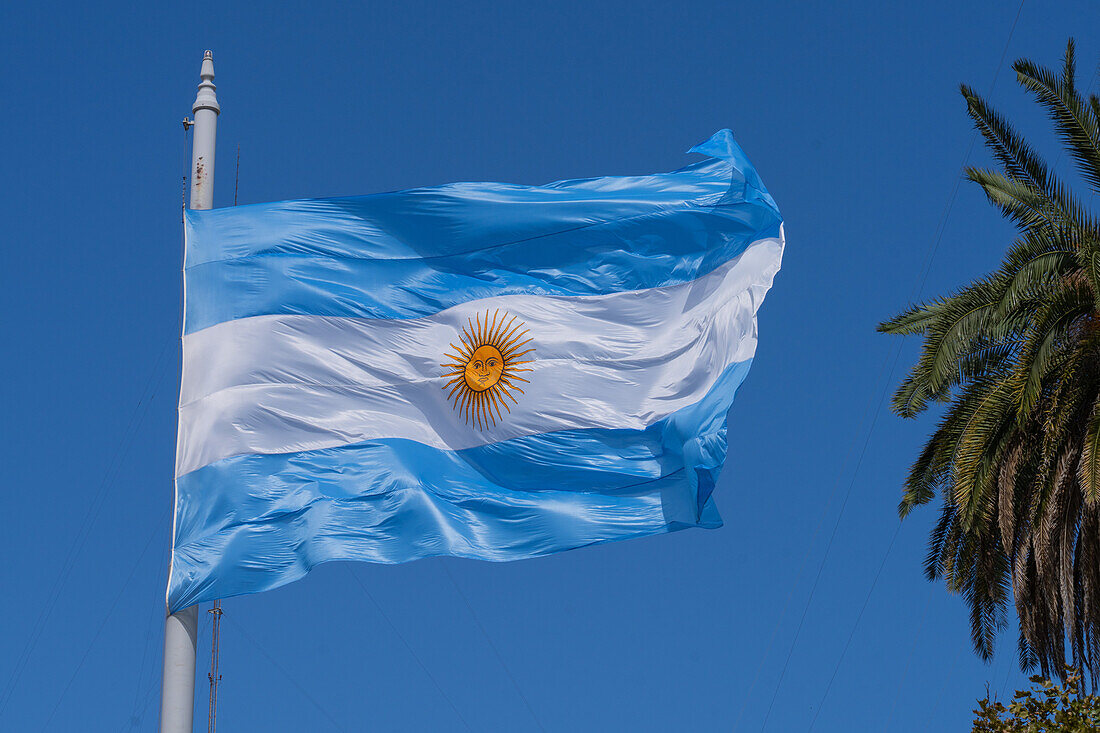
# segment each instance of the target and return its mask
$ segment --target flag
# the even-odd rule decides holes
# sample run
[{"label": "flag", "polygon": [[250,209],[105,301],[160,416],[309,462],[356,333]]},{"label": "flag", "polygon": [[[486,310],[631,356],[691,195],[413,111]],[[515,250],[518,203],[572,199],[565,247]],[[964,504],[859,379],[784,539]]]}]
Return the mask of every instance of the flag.
[{"label": "flag", "polygon": [[541,186],[462,183],[367,196],[288,201],[186,213],[185,306],[172,558],[168,594],[169,609],[280,586],[304,575],[314,565],[335,559],[396,563],[440,554],[497,561],[527,558],[604,542],[722,523],[711,495],[726,454],[726,414],[752,360],[757,342],[756,313],[780,266],[783,238],[779,210],[728,129],[690,150],[709,157],[672,173],[564,181]]}]

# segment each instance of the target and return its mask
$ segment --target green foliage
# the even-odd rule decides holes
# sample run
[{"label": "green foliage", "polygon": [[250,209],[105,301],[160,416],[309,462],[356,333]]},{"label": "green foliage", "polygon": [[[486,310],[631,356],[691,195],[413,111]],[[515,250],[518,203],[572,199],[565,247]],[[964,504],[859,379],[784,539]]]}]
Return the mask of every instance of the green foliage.
[{"label": "green foliage", "polygon": [[972,733],[1094,733],[1100,730],[1100,696],[1082,694],[1080,688],[1081,677],[1077,674],[1068,674],[1063,688],[1040,676],[1031,677],[1032,689],[1017,691],[1008,706],[987,697],[978,702]]},{"label": "green foliage", "polygon": [[919,360],[895,392],[892,408],[900,417],[913,418],[934,403],[947,404],[943,417],[910,471],[899,508],[901,516],[939,496],[944,506],[931,536],[925,569],[929,579],[942,579],[949,590],[963,595],[970,607],[973,644],[981,657],[990,658],[998,631],[1005,626],[1008,602],[1014,601],[1020,624],[1020,666],[1065,677],[1070,666],[1086,670],[1094,687],[1100,679],[1100,223],[1081,202],[1100,194],[1100,98],[1084,98],[1075,86],[1075,49],[1071,39],[1059,74],[1022,59],[1014,64],[1019,84],[1043,106],[1085,185],[1079,196],[1068,188],[1012,126],[969,86],[961,86],[969,115],[1000,167],[996,170],[966,168],[966,175],[1019,230],[998,269],[955,293],[913,306],[879,327],[885,333],[921,336],[923,344]]}]

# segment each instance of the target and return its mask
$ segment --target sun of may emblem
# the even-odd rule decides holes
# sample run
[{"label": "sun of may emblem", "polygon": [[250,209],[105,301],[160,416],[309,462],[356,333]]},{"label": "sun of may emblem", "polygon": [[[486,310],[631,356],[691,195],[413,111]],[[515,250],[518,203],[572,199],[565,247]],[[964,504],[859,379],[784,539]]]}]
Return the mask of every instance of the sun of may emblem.
[{"label": "sun of may emblem", "polygon": [[483,430],[503,419],[501,406],[510,413],[506,398],[518,404],[513,392],[524,393],[517,382],[529,383],[517,372],[530,372],[532,368],[521,366],[533,362],[529,355],[536,349],[527,346],[531,341],[524,323],[498,310],[491,315],[488,311],[468,320],[468,325],[459,336],[461,345],[449,344],[454,351],[445,355],[450,361],[440,365],[453,370],[443,375],[447,381],[443,388],[449,389],[448,398],[467,422]]}]

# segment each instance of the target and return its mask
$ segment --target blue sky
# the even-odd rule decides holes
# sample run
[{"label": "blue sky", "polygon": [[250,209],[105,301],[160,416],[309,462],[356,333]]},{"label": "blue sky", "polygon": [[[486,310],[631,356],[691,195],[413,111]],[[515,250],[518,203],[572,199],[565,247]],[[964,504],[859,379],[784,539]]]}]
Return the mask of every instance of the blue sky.
[{"label": "blue sky", "polygon": [[[4,229],[0,291],[6,476],[0,571],[5,611],[0,628],[0,706],[4,730],[151,730],[156,724],[172,485],[181,289],[180,195],[190,153],[179,120],[190,113],[203,49],[214,49],[220,102],[215,205],[232,204],[234,157],[240,145],[240,202],[371,192],[460,180],[521,182],[670,170],[696,159],[682,152],[724,126],[732,128],[786,215],[786,263],[761,313],[758,358],[730,414],[730,452],[717,497],[727,525],[506,564],[437,559],[396,566],[329,564],[284,589],[225,601],[219,722],[224,730],[619,731],[968,730],[975,698],[1020,685],[1011,630],[988,665],[971,653],[964,602],[923,580],[920,569],[934,507],[918,512],[899,527],[895,510],[905,470],[933,422],[902,422],[883,409],[882,398],[916,353],[873,329],[917,295],[940,294],[993,267],[1013,234],[972,185],[956,187],[972,136],[957,85],[991,89],[1018,3],[611,3],[188,4],[10,3],[3,6],[5,173],[0,183]],[[1067,172],[1041,113],[1016,85],[1009,64],[1022,55],[1056,66],[1068,36],[1100,28],[1095,4],[1026,1],[991,96]],[[1079,85],[1097,89],[1098,39],[1081,36]],[[196,720],[205,718],[210,622],[203,612]],[[989,161],[978,143],[968,160]]]}]

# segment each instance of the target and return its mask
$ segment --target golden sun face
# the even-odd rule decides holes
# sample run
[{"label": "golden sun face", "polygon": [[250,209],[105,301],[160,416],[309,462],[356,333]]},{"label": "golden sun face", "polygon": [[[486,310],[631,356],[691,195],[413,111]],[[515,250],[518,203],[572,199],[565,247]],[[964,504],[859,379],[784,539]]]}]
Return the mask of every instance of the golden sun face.
[{"label": "golden sun face", "polygon": [[443,376],[448,380],[443,388],[449,390],[447,397],[468,423],[483,430],[503,419],[502,407],[510,413],[509,398],[513,404],[519,404],[514,393],[524,394],[518,383],[529,383],[517,372],[530,372],[531,368],[522,366],[534,360],[526,357],[534,351],[534,347],[526,347],[532,340],[522,322],[517,322],[517,318],[497,311],[493,313],[477,314],[460,335],[460,345],[450,344],[455,353],[445,354],[451,361],[440,365],[451,370]]},{"label": "golden sun face", "polygon": [[491,388],[498,383],[503,370],[504,364],[503,356],[495,346],[486,344],[477,348],[470,359],[466,364],[464,372],[464,379],[467,387],[476,392],[481,392]]}]

